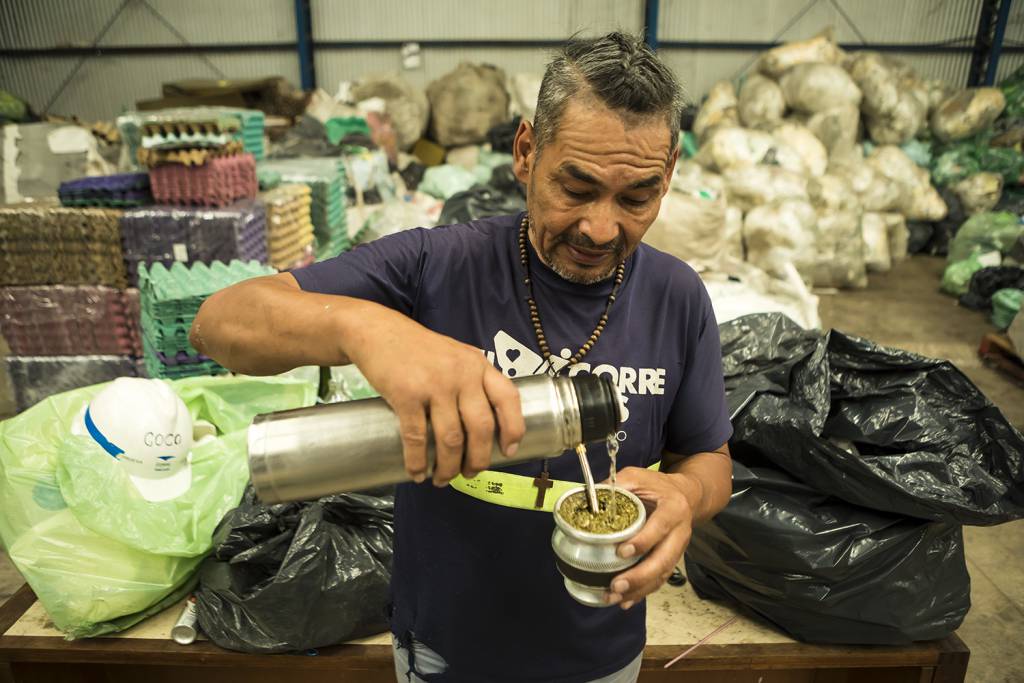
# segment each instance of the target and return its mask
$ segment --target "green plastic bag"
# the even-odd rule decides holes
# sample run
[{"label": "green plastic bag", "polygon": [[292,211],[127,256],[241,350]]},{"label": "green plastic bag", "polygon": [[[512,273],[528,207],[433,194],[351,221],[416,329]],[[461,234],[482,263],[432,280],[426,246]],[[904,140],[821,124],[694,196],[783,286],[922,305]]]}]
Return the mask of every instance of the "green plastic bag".
[{"label": "green plastic bag", "polygon": [[353,116],[348,117],[335,117],[327,120],[325,124],[325,131],[328,141],[333,145],[337,145],[348,135],[353,133],[363,135],[367,137],[371,137],[371,130],[369,125],[364,117]]},{"label": "green plastic bag", "polygon": [[15,565],[33,589],[56,626],[73,639],[122,630],[183,596],[193,586],[195,570],[211,546],[212,531],[225,513],[237,505],[248,478],[244,431],[255,414],[312,405],[316,396],[316,383],[287,378],[200,377],[169,382],[196,418],[215,424],[219,435],[197,443],[192,450],[192,484],[188,492],[173,501],[149,502],[141,497],[119,464],[90,439],[69,433],[82,407],[106,384],[92,386],[53,396],[0,425],[0,537]]},{"label": "green plastic bag", "polygon": [[968,258],[948,265],[943,274],[941,282],[941,291],[956,297],[960,297],[968,291],[970,281],[974,273],[984,267],[977,254],[971,254]]},{"label": "green plastic bag", "polygon": [[477,183],[477,177],[475,173],[461,166],[450,164],[443,164],[429,168],[425,172],[422,180],[417,189],[436,198],[446,200],[456,193],[467,190]]},{"label": "green plastic bag", "polygon": [[991,321],[999,330],[1007,330],[1019,312],[1024,301],[1024,290],[1013,288],[1007,288],[996,291],[992,297],[992,308]]},{"label": "green plastic bag", "polygon": [[955,183],[968,176],[984,171],[1002,174],[1006,185],[1016,184],[1024,170],[1024,155],[1012,148],[998,147],[990,147],[990,141],[993,135],[991,130],[978,135],[974,138],[953,143],[934,150],[931,165],[932,178],[935,185],[942,186]]},{"label": "green plastic bag", "polygon": [[961,227],[949,245],[947,263],[953,263],[964,260],[972,254],[994,251],[998,251],[1004,254],[1010,249],[1024,231],[1019,219],[1015,214],[1007,212],[983,212],[970,217]]}]

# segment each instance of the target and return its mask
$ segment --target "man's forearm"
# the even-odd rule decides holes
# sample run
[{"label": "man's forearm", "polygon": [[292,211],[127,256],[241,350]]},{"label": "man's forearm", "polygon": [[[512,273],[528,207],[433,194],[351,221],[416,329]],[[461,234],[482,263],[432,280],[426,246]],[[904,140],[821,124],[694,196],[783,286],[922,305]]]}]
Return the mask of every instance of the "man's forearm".
[{"label": "man's forearm", "polygon": [[[672,464],[662,471],[670,475],[687,499],[693,514],[693,525],[710,519],[728,504],[732,491],[732,472],[731,459],[727,444],[717,451],[699,453]],[[667,459],[671,454],[666,454]]]},{"label": "man's forearm", "polygon": [[373,313],[367,309],[389,310],[374,303],[346,297],[303,292],[289,274],[249,280],[217,292],[203,303],[191,328],[190,340],[196,349],[233,371],[256,375],[276,374],[304,365],[330,366],[347,364],[346,340],[355,336],[352,331],[360,319]]}]

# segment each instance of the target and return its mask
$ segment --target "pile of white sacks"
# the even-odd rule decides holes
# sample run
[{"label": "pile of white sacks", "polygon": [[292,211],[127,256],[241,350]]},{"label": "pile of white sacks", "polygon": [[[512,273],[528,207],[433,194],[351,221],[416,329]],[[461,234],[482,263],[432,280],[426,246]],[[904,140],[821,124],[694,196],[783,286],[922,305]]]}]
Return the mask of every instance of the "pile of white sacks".
[{"label": "pile of white sacks", "polygon": [[[714,85],[692,126],[701,146],[695,158],[680,163],[658,219],[646,237],[648,243],[681,257],[701,272],[706,282],[751,283],[750,299],[764,299],[766,285],[775,290],[767,296],[804,312],[793,318],[807,326],[817,326],[816,303],[808,288],[857,288],[867,286],[867,271],[885,271],[907,255],[907,220],[936,221],[946,217],[947,207],[930,181],[928,170],[917,165],[900,147],[929,126],[939,140],[963,139],[988,126],[1003,109],[1002,92],[991,88],[952,92],[942,82],[921,80],[910,68],[873,52],[844,53],[827,34],[805,41],[785,44],[762,55],[737,92],[729,80]],[[867,156],[860,139],[867,136],[876,144]],[[716,309],[744,309],[743,304],[716,303]]]}]

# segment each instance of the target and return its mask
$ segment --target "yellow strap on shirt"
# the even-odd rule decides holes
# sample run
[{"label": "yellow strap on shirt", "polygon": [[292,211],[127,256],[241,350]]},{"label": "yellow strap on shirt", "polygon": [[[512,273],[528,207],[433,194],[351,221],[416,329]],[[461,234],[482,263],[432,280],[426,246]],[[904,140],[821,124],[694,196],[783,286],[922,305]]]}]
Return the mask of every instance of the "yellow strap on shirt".
[{"label": "yellow strap on shirt", "polygon": [[[539,489],[535,484],[536,478],[528,476],[499,471],[485,470],[472,479],[467,479],[459,475],[449,483],[455,490],[488,503],[527,510],[553,512],[555,503],[562,494],[571,489],[581,486],[579,482],[550,479],[551,488],[547,489],[540,507],[536,506]],[[647,469],[656,470],[660,467],[660,461],[652,465]]]}]

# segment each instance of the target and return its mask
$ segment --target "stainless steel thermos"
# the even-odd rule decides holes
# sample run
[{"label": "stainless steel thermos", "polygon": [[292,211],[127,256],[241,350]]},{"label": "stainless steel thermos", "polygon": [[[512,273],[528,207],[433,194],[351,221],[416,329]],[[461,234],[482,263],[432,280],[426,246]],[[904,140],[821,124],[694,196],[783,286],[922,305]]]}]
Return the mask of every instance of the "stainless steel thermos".
[{"label": "stainless steel thermos", "polygon": [[[398,418],[384,400],[377,398],[298,409],[257,416],[248,430],[248,446],[251,481],[260,500],[269,503],[314,499],[331,494],[357,491],[409,481],[405,470]],[[555,456],[582,443],[601,441],[617,431],[621,420],[617,388],[609,378],[580,373],[572,377],[529,376],[515,379],[527,429],[515,455],[509,459],[500,453],[496,438],[491,463],[501,465]],[[435,453],[432,434],[428,433],[428,471],[432,471]]]}]

